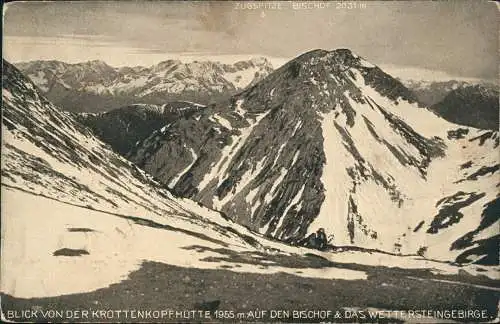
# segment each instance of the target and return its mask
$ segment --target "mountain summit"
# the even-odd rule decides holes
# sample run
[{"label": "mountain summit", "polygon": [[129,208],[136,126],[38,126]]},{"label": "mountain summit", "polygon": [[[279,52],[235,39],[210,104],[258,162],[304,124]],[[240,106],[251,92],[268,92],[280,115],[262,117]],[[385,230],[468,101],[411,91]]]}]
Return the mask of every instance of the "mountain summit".
[{"label": "mountain summit", "polygon": [[[316,50],[303,54],[276,70],[263,80],[234,96],[227,102],[194,114],[191,118],[180,119],[155,132],[129,152],[129,158],[181,195],[187,196],[224,212],[237,222],[276,239],[295,242],[321,227],[334,236],[336,245],[353,245],[411,254],[417,253],[443,260],[491,262],[491,242],[496,242],[490,205],[498,203],[495,186],[498,182],[498,161],[493,149],[498,146],[498,133],[459,127],[436,116],[427,109],[419,107],[412,92],[379,68],[347,49],[332,51]],[[475,252],[466,252],[473,247]]]}]

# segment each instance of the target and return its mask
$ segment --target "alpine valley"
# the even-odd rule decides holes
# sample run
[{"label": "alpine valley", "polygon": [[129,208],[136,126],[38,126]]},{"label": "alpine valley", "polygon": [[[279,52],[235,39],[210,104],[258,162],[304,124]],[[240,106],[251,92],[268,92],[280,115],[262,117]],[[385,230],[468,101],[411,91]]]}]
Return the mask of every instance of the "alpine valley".
[{"label": "alpine valley", "polygon": [[[321,318],[319,310],[338,311],[335,322],[352,322],[368,312],[406,311],[413,309],[471,309],[484,311],[483,320],[494,320],[498,314],[499,173],[498,132],[453,124],[421,105],[412,91],[376,66],[347,49],[315,50],[303,54],[273,71],[264,58],[229,65],[167,61],[149,68],[112,68],[102,62],[71,65],[54,61],[19,64],[20,70],[4,60],[2,80],[2,321],[79,321],[73,314],[47,318],[44,312],[56,308],[76,310],[142,309],[158,310],[158,318],[120,317],[104,312],[86,320],[114,322],[234,321],[237,313],[242,321],[275,321],[270,312],[259,317],[256,310],[318,310],[300,317],[279,318],[284,321],[334,321],[333,314]],[[323,227],[332,240],[327,250],[304,248],[298,242]],[[168,311],[208,311],[209,317],[172,316]],[[75,98],[83,94],[99,97],[99,105],[85,97]],[[104,108],[102,98],[111,100],[114,110]],[[385,317],[388,321],[402,321],[396,315]]]}]

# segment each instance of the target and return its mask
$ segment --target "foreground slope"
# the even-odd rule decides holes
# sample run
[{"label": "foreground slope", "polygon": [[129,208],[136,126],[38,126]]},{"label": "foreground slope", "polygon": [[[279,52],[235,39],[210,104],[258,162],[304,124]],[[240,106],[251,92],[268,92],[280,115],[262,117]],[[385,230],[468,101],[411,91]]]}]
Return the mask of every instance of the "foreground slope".
[{"label": "foreground slope", "polygon": [[[498,171],[498,133],[460,127],[435,116],[432,112],[417,105],[415,96],[397,80],[348,50],[325,51],[317,50],[302,55],[283,66],[254,86],[232,97],[229,102],[196,114],[189,120],[180,120],[154,133],[130,152],[129,158],[179,194],[190,197],[227,214],[234,220],[270,237],[293,242],[322,227],[335,236],[334,244],[362,246],[400,253],[420,254],[432,258],[498,264],[498,258],[494,248],[498,243]],[[173,154],[179,159],[169,159]]]},{"label": "foreground slope", "polygon": [[[498,278],[498,269],[470,265],[465,267],[429,261],[419,257],[403,257],[371,251],[312,252],[267,240],[191,201],[174,197],[141,171],[113,152],[65,113],[61,112],[37,92],[36,88],[13,67],[4,61],[3,91],[2,176],[2,258],[1,290],[2,321],[46,321],[138,322],[137,312],[167,311],[160,321],[202,320],[198,318],[168,316],[168,311],[202,310],[210,313],[206,321],[220,321],[222,316],[232,323],[231,312],[241,312],[243,320],[272,320],[269,316],[255,318],[259,310],[328,310],[342,312],[335,320],[352,322],[354,317],[369,310],[448,309],[477,310],[479,315],[467,316],[469,320],[495,319],[497,313],[498,288],[490,278]],[[333,315],[327,318],[311,313],[304,318],[279,318],[283,321],[315,321],[334,320]],[[135,316],[116,315],[115,310],[136,310]],[[77,311],[87,311],[87,318],[75,318]],[[158,322],[158,318],[148,317],[147,321]],[[366,294],[367,290],[376,290],[378,294]]]}]

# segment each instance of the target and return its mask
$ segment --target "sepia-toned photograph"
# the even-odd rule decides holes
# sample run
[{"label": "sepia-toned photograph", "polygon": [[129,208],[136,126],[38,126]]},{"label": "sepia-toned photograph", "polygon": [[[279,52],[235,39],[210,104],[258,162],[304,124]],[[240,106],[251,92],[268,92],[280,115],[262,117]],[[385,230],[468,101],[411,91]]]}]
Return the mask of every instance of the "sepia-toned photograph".
[{"label": "sepia-toned photograph", "polygon": [[496,323],[500,322],[500,181],[498,3],[488,1],[12,1],[3,4],[0,321],[10,323]]}]

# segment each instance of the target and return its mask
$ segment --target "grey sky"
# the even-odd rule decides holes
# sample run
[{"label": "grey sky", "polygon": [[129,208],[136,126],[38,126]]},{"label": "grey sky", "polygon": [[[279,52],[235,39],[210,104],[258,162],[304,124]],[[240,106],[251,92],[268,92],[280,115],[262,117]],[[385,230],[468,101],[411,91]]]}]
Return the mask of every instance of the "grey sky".
[{"label": "grey sky", "polygon": [[[441,70],[453,75],[492,79],[497,79],[498,24],[498,9],[492,1],[468,1],[354,2],[358,8],[365,3],[366,8],[339,9],[336,2],[310,2],[303,9],[296,9],[301,2],[280,2],[280,8],[241,9],[242,2],[88,2],[16,2],[8,4],[4,16],[6,56],[12,60],[45,59],[53,53],[55,59],[67,58],[76,61],[92,59],[96,56],[112,64],[118,53],[126,51],[139,55],[149,56],[151,60],[160,61],[163,53],[186,53],[212,55],[262,55],[288,59],[314,48],[334,49],[341,47],[350,48],[373,63]],[[69,50],[69,46],[84,46],[89,51]],[[316,8],[310,3],[323,6],[328,8]]]}]

